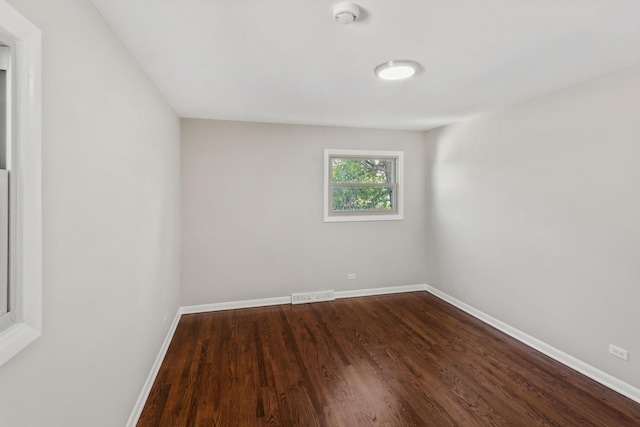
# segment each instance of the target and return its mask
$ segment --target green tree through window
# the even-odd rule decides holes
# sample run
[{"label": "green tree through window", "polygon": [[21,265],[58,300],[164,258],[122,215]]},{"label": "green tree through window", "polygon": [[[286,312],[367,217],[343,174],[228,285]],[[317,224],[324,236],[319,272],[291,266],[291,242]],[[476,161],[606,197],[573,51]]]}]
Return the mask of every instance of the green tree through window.
[{"label": "green tree through window", "polygon": [[389,211],[394,209],[395,202],[394,197],[394,159],[365,159],[331,158],[331,169],[333,188],[333,200],[332,207],[334,211],[349,211],[362,210]]}]

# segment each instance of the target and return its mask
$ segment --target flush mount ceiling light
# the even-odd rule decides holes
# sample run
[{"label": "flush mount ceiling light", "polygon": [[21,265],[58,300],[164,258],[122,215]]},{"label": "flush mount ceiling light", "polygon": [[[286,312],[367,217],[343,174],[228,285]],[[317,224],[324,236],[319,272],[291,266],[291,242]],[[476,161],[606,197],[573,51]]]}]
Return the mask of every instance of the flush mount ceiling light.
[{"label": "flush mount ceiling light", "polygon": [[379,78],[385,80],[400,80],[412,77],[421,67],[418,62],[410,60],[391,60],[377,66],[374,70],[375,75]]}]

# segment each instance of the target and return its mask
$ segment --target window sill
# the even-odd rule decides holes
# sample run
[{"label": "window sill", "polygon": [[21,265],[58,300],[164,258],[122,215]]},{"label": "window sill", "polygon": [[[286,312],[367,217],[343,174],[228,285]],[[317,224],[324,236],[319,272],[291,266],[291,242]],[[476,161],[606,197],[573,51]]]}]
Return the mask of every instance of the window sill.
[{"label": "window sill", "polygon": [[2,365],[21,351],[42,335],[40,330],[29,326],[23,323],[17,323],[0,333],[0,366]]}]

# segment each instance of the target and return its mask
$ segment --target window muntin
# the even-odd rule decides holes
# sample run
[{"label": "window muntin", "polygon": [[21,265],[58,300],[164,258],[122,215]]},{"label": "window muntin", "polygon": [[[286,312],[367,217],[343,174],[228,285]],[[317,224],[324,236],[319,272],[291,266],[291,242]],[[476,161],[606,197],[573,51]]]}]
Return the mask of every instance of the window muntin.
[{"label": "window muntin", "polygon": [[344,221],[394,220],[403,219],[402,212],[402,182],[403,152],[386,151],[343,150],[326,149],[325,157],[325,222]]}]

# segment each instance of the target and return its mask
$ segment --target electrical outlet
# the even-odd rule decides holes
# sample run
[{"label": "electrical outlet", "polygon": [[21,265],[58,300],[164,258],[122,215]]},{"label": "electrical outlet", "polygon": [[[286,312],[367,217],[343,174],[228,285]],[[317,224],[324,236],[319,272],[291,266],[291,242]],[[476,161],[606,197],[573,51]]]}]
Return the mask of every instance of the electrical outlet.
[{"label": "electrical outlet", "polygon": [[624,360],[628,360],[628,354],[627,350],[621,348],[611,344],[609,346],[609,353]]},{"label": "electrical outlet", "polygon": [[351,273],[347,274],[347,280],[352,280],[356,279],[356,274],[355,273]]},{"label": "electrical outlet", "polygon": [[167,326],[166,325],[168,316],[168,313],[165,313],[164,316],[163,321],[163,325]]}]

